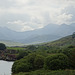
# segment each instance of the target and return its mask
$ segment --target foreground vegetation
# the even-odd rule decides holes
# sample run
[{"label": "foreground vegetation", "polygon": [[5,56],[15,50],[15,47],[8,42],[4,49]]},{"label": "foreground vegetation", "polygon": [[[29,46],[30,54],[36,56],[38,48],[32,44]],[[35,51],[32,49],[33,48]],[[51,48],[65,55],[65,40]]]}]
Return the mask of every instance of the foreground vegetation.
[{"label": "foreground vegetation", "polygon": [[[71,36],[71,37],[66,38],[69,40],[65,41],[67,40],[63,40],[64,38],[62,40],[56,41],[49,44],[49,43],[38,45],[31,45],[24,47],[20,48],[22,47],[15,47],[11,48],[13,47],[9,48],[9,47],[7,48],[8,52],[9,52],[11,53],[6,53],[6,50],[5,50],[1,51],[3,54],[3,51],[4,51],[4,54],[6,56],[9,54],[14,54],[16,55],[16,59],[14,60],[16,60],[13,65],[12,68],[12,75],[75,75],[75,43],[74,45],[75,41],[75,36]],[[15,50],[12,52],[10,51]],[[69,39],[67,38],[71,38]]]},{"label": "foreground vegetation", "polygon": [[[49,75],[50,74],[52,73],[52,75],[56,72],[58,74],[62,75],[61,71],[62,73],[63,71],[63,75],[68,75],[68,72],[66,71],[70,71],[71,72],[70,75],[74,75],[75,73],[74,68],[75,70],[75,46],[69,46],[66,48],[58,49],[58,52],[56,48],[56,50],[51,48],[51,52],[50,50],[44,50],[47,48],[42,48],[41,46],[39,47],[35,50],[29,50],[31,51],[28,50],[27,55],[25,55],[24,51],[19,58],[19,60],[15,61],[12,67],[12,70],[13,74],[18,73],[20,75],[21,75],[21,71],[22,73],[23,71],[24,75],[32,75],[30,74],[34,75]],[[46,72],[46,74],[40,72],[44,71],[42,72],[46,71],[50,71],[49,72],[49,74],[48,73],[48,72]],[[53,71],[55,70],[60,70],[58,71]],[[29,48],[28,46],[27,48]],[[22,59],[21,57],[22,55]]]},{"label": "foreground vegetation", "polygon": [[54,71],[48,70],[35,70],[37,71],[26,72],[22,72],[15,74],[12,75],[75,75],[75,70],[58,70]]},{"label": "foreground vegetation", "polygon": [[[71,36],[70,39],[67,40],[67,43],[63,41],[63,43],[62,41],[60,45],[60,43],[56,43],[57,41],[55,43],[57,44],[53,44],[54,42],[52,44],[51,46],[48,42],[48,44],[37,45],[33,45],[27,46],[25,52],[27,53],[24,53],[24,52],[19,55],[19,60],[15,61],[12,67],[12,74],[15,75],[75,75],[75,69],[74,71],[75,67],[75,46],[74,41],[75,43],[75,37],[73,36]],[[24,54],[28,53],[27,54],[27,55]],[[60,40],[58,41],[60,42]],[[71,42],[68,42],[69,41]]]}]

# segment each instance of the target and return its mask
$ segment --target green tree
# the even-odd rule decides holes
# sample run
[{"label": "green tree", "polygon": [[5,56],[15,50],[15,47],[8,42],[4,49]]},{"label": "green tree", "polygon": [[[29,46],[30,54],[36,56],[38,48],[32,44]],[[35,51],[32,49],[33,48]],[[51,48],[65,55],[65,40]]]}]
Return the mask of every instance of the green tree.
[{"label": "green tree", "polygon": [[70,67],[75,69],[75,48],[74,47],[71,47],[64,49],[63,52],[66,56],[67,55],[70,61],[69,60],[70,64]]},{"label": "green tree", "polygon": [[5,50],[6,49],[6,45],[2,43],[0,43],[0,50]]},{"label": "green tree", "polygon": [[22,59],[15,61],[13,65],[12,66],[12,73],[16,73],[23,72],[28,72],[29,70],[29,62],[28,64],[26,58],[25,57],[24,59]]},{"label": "green tree", "polygon": [[36,46],[32,45],[30,45],[26,47],[28,48],[26,49],[31,50],[36,50]]},{"label": "green tree", "polygon": [[37,54],[33,53],[27,56],[27,62],[30,63],[30,70],[34,70],[35,69],[34,65],[34,61],[36,57],[36,55]]},{"label": "green tree", "polygon": [[38,69],[43,68],[44,62],[44,57],[41,55],[37,55],[34,61],[34,62],[35,69]]},{"label": "green tree", "polygon": [[69,60],[67,56],[63,54],[55,54],[48,56],[45,60],[45,66],[44,64],[45,69],[56,70],[63,69],[67,69],[69,66]]},{"label": "green tree", "polygon": [[29,55],[28,54],[27,52],[23,50],[24,51],[19,51],[19,53],[17,57],[18,60],[24,57],[25,56]]}]

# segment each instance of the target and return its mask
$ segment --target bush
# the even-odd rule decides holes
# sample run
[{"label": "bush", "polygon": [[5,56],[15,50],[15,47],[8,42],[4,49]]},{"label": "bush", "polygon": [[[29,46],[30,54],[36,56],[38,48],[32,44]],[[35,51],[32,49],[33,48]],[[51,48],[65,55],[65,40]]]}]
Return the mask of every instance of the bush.
[{"label": "bush", "polygon": [[63,54],[56,54],[48,56],[45,60],[45,63],[44,68],[47,69],[53,70],[66,69],[69,67],[69,60],[67,56]]},{"label": "bush", "polygon": [[64,49],[63,52],[66,56],[67,55],[70,60],[70,68],[71,68],[75,69],[75,48],[66,48],[68,49]]},{"label": "bush", "polygon": [[38,69],[43,68],[44,62],[44,57],[40,55],[33,54],[29,54],[31,55],[26,56],[22,59],[15,61],[12,67],[12,72],[15,73],[22,72],[26,72]]},{"label": "bush", "polygon": [[12,67],[12,72],[15,73],[24,72],[28,72],[29,70],[29,65],[26,60],[27,59],[23,59],[15,61]]},{"label": "bush", "polygon": [[37,55],[33,53],[33,54],[28,55],[28,56],[27,60],[29,64],[30,62],[30,70],[35,70],[41,68],[43,68],[44,62],[44,57],[41,55]]},{"label": "bush", "polygon": [[26,63],[20,63],[20,64],[16,66],[16,70],[17,74],[19,72],[28,72],[29,70],[29,65]]},{"label": "bush", "polygon": [[30,70],[34,70],[35,69],[34,65],[34,61],[36,57],[36,53],[35,55],[34,53],[27,56],[27,62],[30,63]]},{"label": "bush", "polygon": [[5,44],[1,43],[0,44],[0,50],[5,50],[6,48]]},{"label": "bush", "polygon": [[17,57],[18,60],[22,58],[23,58],[23,57],[28,55],[28,53],[24,51],[20,51]]},{"label": "bush", "polygon": [[34,61],[34,62],[35,69],[38,69],[43,68],[44,62],[44,57],[41,55],[37,55]]}]

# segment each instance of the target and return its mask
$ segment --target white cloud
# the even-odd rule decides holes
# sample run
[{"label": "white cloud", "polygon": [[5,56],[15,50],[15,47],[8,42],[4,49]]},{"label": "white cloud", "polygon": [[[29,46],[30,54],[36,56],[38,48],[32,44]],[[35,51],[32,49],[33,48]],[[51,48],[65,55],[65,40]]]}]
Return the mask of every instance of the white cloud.
[{"label": "white cloud", "polygon": [[72,14],[68,14],[64,13],[58,16],[57,17],[56,23],[62,25],[60,24],[66,23],[64,24],[69,24],[70,23],[70,19],[71,20],[73,15]]},{"label": "white cloud", "polygon": [[15,21],[11,22],[9,22],[6,24],[10,26],[8,27],[13,30],[14,29],[17,31],[25,31],[32,30],[40,28],[43,28],[44,27],[42,23],[41,25],[39,22],[36,23],[36,21],[37,21],[39,20],[35,20],[35,23],[34,21],[33,23],[34,18],[31,22],[24,22],[20,20]]},{"label": "white cloud", "polygon": [[22,31],[24,31],[35,30],[29,26],[25,26],[20,30]]},{"label": "white cloud", "polygon": [[20,21],[22,20],[18,20],[18,21],[9,22],[6,24],[14,24],[21,25],[25,25],[27,23]]},{"label": "white cloud", "polygon": [[[72,18],[74,22],[73,16],[75,16],[74,13],[70,13],[70,11],[72,9],[74,9],[73,7],[75,7],[75,1],[73,0],[9,0],[5,1],[7,0],[3,0],[1,1],[0,2],[0,15],[4,14],[3,15],[3,16],[0,17],[4,22],[5,19],[5,24],[11,28],[12,27],[14,30],[19,31],[23,30],[27,30],[31,29],[29,30],[41,28],[50,23],[62,24],[63,23],[70,23],[68,22],[72,23]],[[69,11],[65,11],[68,7],[70,7],[72,8],[70,9],[68,9]],[[6,20],[8,23],[9,24],[6,24]],[[6,2],[6,4],[2,4],[5,2]],[[9,14],[12,16],[11,18],[9,15]],[[12,24],[14,26],[11,26]],[[72,10],[74,11],[75,11],[75,10]],[[16,15],[16,19],[15,17]],[[6,17],[8,18],[5,18]]]}]

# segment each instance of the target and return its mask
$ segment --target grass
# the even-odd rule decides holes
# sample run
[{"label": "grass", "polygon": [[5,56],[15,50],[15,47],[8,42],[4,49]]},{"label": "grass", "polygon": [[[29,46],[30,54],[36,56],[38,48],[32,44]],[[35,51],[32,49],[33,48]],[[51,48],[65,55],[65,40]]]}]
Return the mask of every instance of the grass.
[{"label": "grass", "polygon": [[7,47],[7,49],[14,50],[25,50],[25,48],[21,47]]},{"label": "grass", "polygon": [[21,72],[17,74],[11,74],[14,75],[75,75],[75,70],[59,70],[55,71],[47,70],[35,70],[37,71],[25,72]]}]

